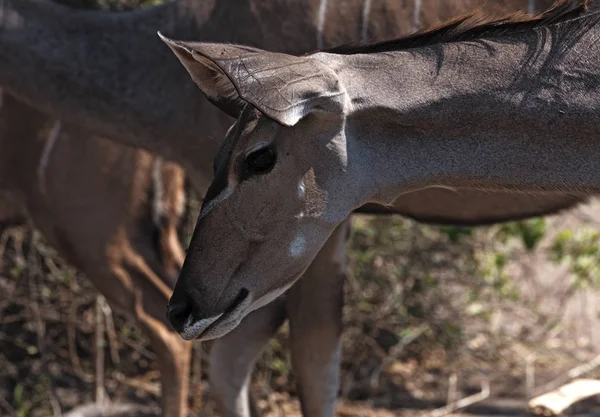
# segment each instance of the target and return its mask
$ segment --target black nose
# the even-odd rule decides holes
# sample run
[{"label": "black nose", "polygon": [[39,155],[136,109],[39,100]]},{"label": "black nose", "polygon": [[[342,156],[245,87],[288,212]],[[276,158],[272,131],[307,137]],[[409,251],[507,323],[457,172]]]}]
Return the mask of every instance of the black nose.
[{"label": "black nose", "polygon": [[171,302],[167,307],[167,317],[174,329],[178,332],[182,332],[185,324],[188,318],[192,312],[192,308],[191,304],[185,303],[175,303]]}]

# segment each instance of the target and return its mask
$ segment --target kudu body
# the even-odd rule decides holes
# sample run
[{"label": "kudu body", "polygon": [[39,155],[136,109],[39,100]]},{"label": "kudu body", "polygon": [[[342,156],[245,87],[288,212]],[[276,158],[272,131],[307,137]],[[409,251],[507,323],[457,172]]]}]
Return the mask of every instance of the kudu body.
[{"label": "kudu body", "polygon": [[[246,0],[198,1],[179,1],[143,11],[114,14],[75,11],[40,0],[0,0],[0,83],[29,104],[62,119],[76,123],[88,132],[157,152],[184,165],[198,191],[206,188],[212,175],[212,158],[231,119],[212,106],[189,80],[182,68],[155,35],[159,29],[171,36],[225,42],[241,42],[279,51],[299,53],[345,41],[389,38],[444,19],[482,4],[478,1],[417,2],[403,6],[396,1],[341,0],[296,2]],[[291,322],[293,362],[304,412],[308,415],[331,415],[337,389],[337,363],[341,325],[343,250],[347,228],[339,227],[300,282],[290,290],[286,299],[271,306],[249,327],[254,337],[251,343],[238,344],[244,351],[231,352],[233,347],[217,340],[215,352],[224,352],[211,359],[213,384],[226,393],[225,407],[233,414],[247,412],[247,374],[261,347],[287,314]],[[431,189],[407,194],[396,201],[393,210],[380,205],[365,207],[372,212],[394,212],[421,220],[439,223],[484,224],[553,212],[580,202],[581,198],[569,196],[529,196],[464,190],[460,193],[442,189]],[[543,1],[485,2],[486,10],[544,8]],[[229,335],[242,338],[244,328],[238,328]],[[225,360],[226,352],[238,360]],[[203,261],[190,253],[197,263]]]},{"label": "kudu body", "polygon": [[[252,310],[253,304],[287,289],[308,265],[333,230],[355,209],[371,202],[391,207],[406,193],[432,186],[491,191],[564,192],[582,195],[600,192],[600,120],[597,112],[600,107],[600,11],[586,14],[583,1],[562,1],[534,19],[518,15],[481,25],[474,17],[457,19],[429,32],[369,46],[338,48],[300,56],[268,52],[250,47],[165,40],[212,102],[230,111],[236,106],[240,116],[228,133],[216,163],[216,175],[205,199],[187,257],[171,300],[195,322],[195,336],[208,337]],[[170,321],[182,332],[188,330],[179,316]],[[206,286],[208,279],[221,284]]]},{"label": "kudu body", "polygon": [[164,306],[170,296],[184,256],[177,232],[185,202],[183,170],[176,164],[163,161],[145,151],[127,147],[96,137],[80,139],[88,133],[68,123],[62,123],[0,92],[2,103],[0,110],[0,224],[12,224],[30,220],[65,259],[84,273],[113,308],[124,312],[135,319],[149,339],[160,369],[162,389],[162,406],[166,416],[182,417],[186,416],[190,352],[191,344],[182,340],[170,327],[165,319]]}]

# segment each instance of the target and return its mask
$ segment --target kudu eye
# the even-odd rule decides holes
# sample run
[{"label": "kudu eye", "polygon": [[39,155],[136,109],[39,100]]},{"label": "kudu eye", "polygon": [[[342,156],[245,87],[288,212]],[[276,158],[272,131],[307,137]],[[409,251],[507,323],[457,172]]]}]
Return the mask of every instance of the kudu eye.
[{"label": "kudu eye", "polygon": [[276,162],[276,151],[271,147],[265,147],[249,153],[244,162],[244,177],[247,178],[253,175],[265,174],[272,170]]}]

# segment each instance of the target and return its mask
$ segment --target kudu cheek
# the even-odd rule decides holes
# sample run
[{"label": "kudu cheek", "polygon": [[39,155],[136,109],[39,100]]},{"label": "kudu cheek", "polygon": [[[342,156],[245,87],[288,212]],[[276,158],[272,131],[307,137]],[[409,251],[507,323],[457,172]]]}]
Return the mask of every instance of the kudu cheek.
[{"label": "kudu cheek", "polygon": [[[231,201],[226,208],[227,220],[237,229],[237,233],[244,238],[257,241],[261,241],[270,238],[275,229],[284,228],[288,230],[294,223],[293,215],[302,210],[296,198],[289,198],[284,195],[279,194],[271,195],[266,195],[267,191],[253,190],[255,192],[247,192],[243,193],[246,197],[242,195],[234,201]],[[291,218],[287,214],[292,214]]]}]

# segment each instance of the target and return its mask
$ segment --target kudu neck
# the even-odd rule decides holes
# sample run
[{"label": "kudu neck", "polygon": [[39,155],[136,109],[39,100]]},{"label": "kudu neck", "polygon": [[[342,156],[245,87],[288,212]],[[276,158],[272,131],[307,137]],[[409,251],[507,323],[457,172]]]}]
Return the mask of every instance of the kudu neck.
[{"label": "kudu neck", "polygon": [[586,27],[573,26],[568,30],[558,27],[533,30],[512,37],[443,44],[411,51],[339,56],[339,75],[346,88],[351,102],[346,131],[348,147],[359,150],[361,163],[356,163],[363,201],[390,202],[403,193],[432,185],[489,190],[583,193],[600,191],[600,116],[597,109],[600,98],[600,48],[595,42],[599,30],[593,25]]}]

